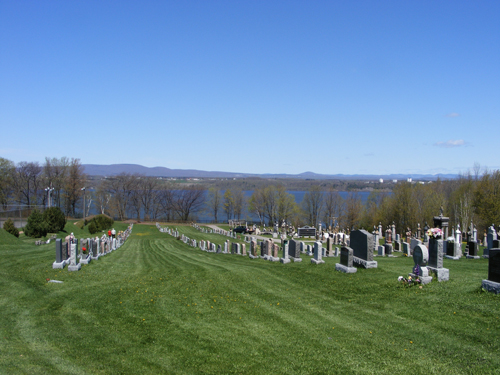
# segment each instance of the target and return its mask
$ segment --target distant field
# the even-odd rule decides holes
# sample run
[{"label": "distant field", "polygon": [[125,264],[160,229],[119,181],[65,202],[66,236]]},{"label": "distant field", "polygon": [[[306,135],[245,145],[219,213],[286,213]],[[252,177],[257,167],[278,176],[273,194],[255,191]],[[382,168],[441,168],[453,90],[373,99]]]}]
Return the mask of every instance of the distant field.
[{"label": "distant field", "polygon": [[[421,288],[405,288],[397,282],[397,276],[408,274],[413,264],[410,258],[376,258],[379,267],[349,275],[334,271],[339,258],[326,258],[324,265],[312,265],[305,255],[302,263],[281,264],[234,255],[213,254],[194,249],[149,225],[134,225],[133,233],[124,246],[75,272],[51,269],[56,254],[54,243],[35,247],[33,238],[16,239],[0,229],[0,373],[11,374],[375,374],[497,374],[500,368],[500,297],[481,291],[481,280],[487,277],[487,260],[444,260],[452,280],[442,283],[433,282]],[[188,226],[178,226],[179,231],[193,238],[222,243],[227,237],[203,234]],[[84,230],[74,229],[76,237],[87,235]],[[125,223],[116,223],[116,230],[127,228]],[[64,281],[59,284],[47,282],[46,278]]]}]

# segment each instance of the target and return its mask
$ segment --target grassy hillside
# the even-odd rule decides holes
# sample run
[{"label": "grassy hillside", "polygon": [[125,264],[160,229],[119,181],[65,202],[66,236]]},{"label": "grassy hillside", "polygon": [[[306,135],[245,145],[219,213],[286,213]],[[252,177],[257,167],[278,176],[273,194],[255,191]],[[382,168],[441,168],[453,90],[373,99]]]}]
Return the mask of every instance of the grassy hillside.
[{"label": "grassy hillside", "polygon": [[[334,271],[339,258],[327,258],[324,265],[312,265],[305,255],[302,263],[281,264],[239,256],[208,253],[191,248],[167,234],[159,233],[154,226],[134,225],[133,234],[122,248],[82,267],[82,271],[53,270],[54,244],[34,246],[31,239],[6,241],[0,232],[0,307],[3,318],[0,322],[0,373],[59,374],[151,374],[168,373],[191,374],[309,374],[313,373],[344,374],[376,373],[385,374],[486,374],[495,373],[500,367],[500,297],[481,291],[481,280],[487,277],[487,260],[444,261],[452,280],[444,283],[433,282],[421,288],[404,288],[397,281],[398,275],[406,275],[411,269],[413,260],[406,258],[376,258],[379,267],[349,275]],[[221,244],[226,237],[202,234],[192,228],[179,226],[179,230],[192,238],[206,238]],[[60,280],[64,283],[48,283],[46,278]]]}]

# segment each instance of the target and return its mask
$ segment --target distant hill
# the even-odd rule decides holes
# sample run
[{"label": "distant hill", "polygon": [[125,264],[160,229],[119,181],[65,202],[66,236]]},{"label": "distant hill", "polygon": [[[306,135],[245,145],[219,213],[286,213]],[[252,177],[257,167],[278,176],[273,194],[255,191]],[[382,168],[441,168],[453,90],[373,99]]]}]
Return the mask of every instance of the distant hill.
[{"label": "distant hill", "polygon": [[445,179],[453,179],[458,176],[455,174],[437,174],[439,175],[407,174],[375,175],[366,175],[352,174],[354,175],[339,174],[333,175],[319,174],[312,172],[306,172],[294,175],[290,174],[253,174],[230,172],[174,169],[163,167],[147,167],[135,164],[113,164],[109,165],[83,164],[85,173],[92,176],[112,176],[124,173],[131,174],[139,174],[152,177],[183,178],[246,178],[250,177],[271,178],[308,179],[314,179],[323,180],[327,179],[348,180],[372,180],[381,178],[385,180],[405,180],[410,177],[416,180],[421,180],[432,181],[438,178]]}]

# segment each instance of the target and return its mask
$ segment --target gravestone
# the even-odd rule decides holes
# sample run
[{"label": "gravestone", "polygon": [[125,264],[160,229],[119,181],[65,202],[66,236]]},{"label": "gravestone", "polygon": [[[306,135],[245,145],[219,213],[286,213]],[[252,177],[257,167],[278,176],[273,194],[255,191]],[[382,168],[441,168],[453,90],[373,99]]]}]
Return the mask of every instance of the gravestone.
[{"label": "gravestone", "polygon": [[419,243],[413,250],[413,254],[414,266],[412,272],[408,274],[414,278],[419,277],[422,284],[427,284],[432,281],[432,276],[429,275],[429,270],[426,266],[429,259],[429,253],[427,247]]},{"label": "gravestone", "polygon": [[246,244],[241,244],[241,254],[242,256],[246,256]]},{"label": "gravestone", "polygon": [[302,253],[306,253],[306,247],[305,243],[301,241],[300,244],[300,252]]},{"label": "gravestone", "polygon": [[316,241],[314,244],[314,256],[315,257],[311,258],[311,263],[316,264],[320,264],[325,262],[322,259],[322,244],[320,241]]},{"label": "gravestone", "polygon": [[217,248],[217,252],[215,253],[219,254],[222,253],[222,248],[221,244],[218,244]]},{"label": "gravestone", "polygon": [[306,244],[306,253],[308,256],[312,256],[313,254],[313,248],[312,246],[308,244],[307,246]]},{"label": "gravestone", "polygon": [[280,248],[278,244],[273,243],[271,247],[272,251],[272,254],[269,256],[268,260],[275,262],[279,262],[280,258],[279,257],[279,250]]},{"label": "gravestone", "polygon": [[482,288],[488,291],[496,294],[500,293],[500,248],[491,248],[489,250],[488,273],[488,279],[482,281]]},{"label": "gravestone", "polygon": [[412,238],[410,242],[410,253],[409,251],[408,255],[411,255],[413,251],[413,250],[417,245],[422,244],[422,240],[421,242],[419,239]]},{"label": "gravestone", "polygon": [[250,247],[249,258],[254,259],[258,257],[257,252],[257,244],[256,240],[252,239],[250,243]]},{"label": "gravestone", "polygon": [[478,245],[476,241],[469,241],[468,244],[469,254],[467,255],[467,259],[480,259],[480,257],[478,255]]},{"label": "gravestone", "polygon": [[383,256],[381,257],[385,256],[385,245],[379,245],[377,251],[378,249],[377,255],[379,256]]},{"label": "gravestone", "polygon": [[443,240],[433,238],[429,238],[429,254],[428,269],[437,275],[437,281],[445,281],[449,280],[449,269],[443,268],[444,246]]},{"label": "gravestone", "polygon": [[56,259],[52,266],[53,266],[53,269],[60,269],[64,268],[65,264],[66,264],[63,258],[63,253],[62,240],[60,239],[56,239],[55,243],[56,253]]},{"label": "gravestone", "polygon": [[340,263],[336,263],[335,268],[338,271],[346,273],[353,273],[357,272],[357,267],[356,269],[353,265],[353,249],[349,247],[345,246],[342,246],[340,253]]},{"label": "gravestone", "polygon": [[332,257],[333,255],[333,239],[332,237],[328,237],[326,241],[326,257]]},{"label": "gravestone", "polygon": [[412,255],[411,246],[409,243],[405,242],[403,242],[402,247],[403,254],[407,254],[405,255],[410,256]]},{"label": "gravestone", "polygon": [[304,226],[306,227],[298,228],[298,236],[301,237],[316,237],[316,228],[314,227]]},{"label": "gravestone", "polygon": [[[355,230],[350,233],[350,246],[353,250],[353,261],[356,266],[361,266],[365,268],[377,268],[377,262],[373,260],[373,235],[365,230]],[[387,251],[387,247],[385,250]]]},{"label": "gravestone", "polygon": [[91,262],[91,258],[90,251],[91,253],[89,242],[90,242],[89,239],[86,239],[82,240],[82,247],[85,247],[86,249],[86,254],[82,253],[84,252],[82,250],[80,262],[82,264],[88,264]]},{"label": "gravestone", "polygon": [[98,246],[98,238],[97,240],[91,239],[90,242],[90,246],[92,254],[91,259],[95,260],[99,259]]},{"label": "gravestone", "polygon": [[386,256],[391,257],[395,257],[392,255],[393,249],[392,244],[385,244],[384,247],[384,251]]},{"label": "gravestone", "polygon": [[75,239],[74,242],[70,243],[70,264],[68,267],[68,271],[78,271],[81,269],[81,265],[78,261],[78,239]]},{"label": "gravestone", "polygon": [[293,259],[295,263],[296,262],[301,262],[302,260],[300,256],[301,255],[300,246],[299,242],[295,240],[292,239],[289,241],[288,250],[289,257]]},{"label": "gravestone", "polygon": [[[289,244],[287,240],[284,240],[283,243],[282,247],[283,255],[281,259],[280,260],[281,263],[284,264],[290,263],[289,254]],[[292,239],[291,241],[293,241]]]}]

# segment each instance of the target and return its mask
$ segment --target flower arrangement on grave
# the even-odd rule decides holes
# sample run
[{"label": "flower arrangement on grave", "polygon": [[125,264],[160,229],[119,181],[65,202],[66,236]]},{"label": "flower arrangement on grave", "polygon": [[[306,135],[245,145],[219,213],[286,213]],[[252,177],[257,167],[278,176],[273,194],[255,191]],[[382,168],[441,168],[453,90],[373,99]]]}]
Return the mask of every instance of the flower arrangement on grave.
[{"label": "flower arrangement on grave", "polygon": [[427,232],[428,237],[431,238],[437,239],[442,238],[443,234],[443,231],[439,228],[429,228]]},{"label": "flower arrangement on grave", "polygon": [[[399,282],[402,282],[405,287],[411,287],[415,285],[420,285],[421,283],[420,276],[419,278],[420,272],[420,268],[417,264],[413,269],[413,273],[416,277],[412,277],[411,275],[406,278],[402,276],[399,276],[398,279]],[[419,287],[422,288],[422,286]]]},{"label": "flower arrangement on grave", "polygon": [[88,253],[87,252],[87,248],[86,247],[82,247],[82,253],[83,255],[87,255]]}]

